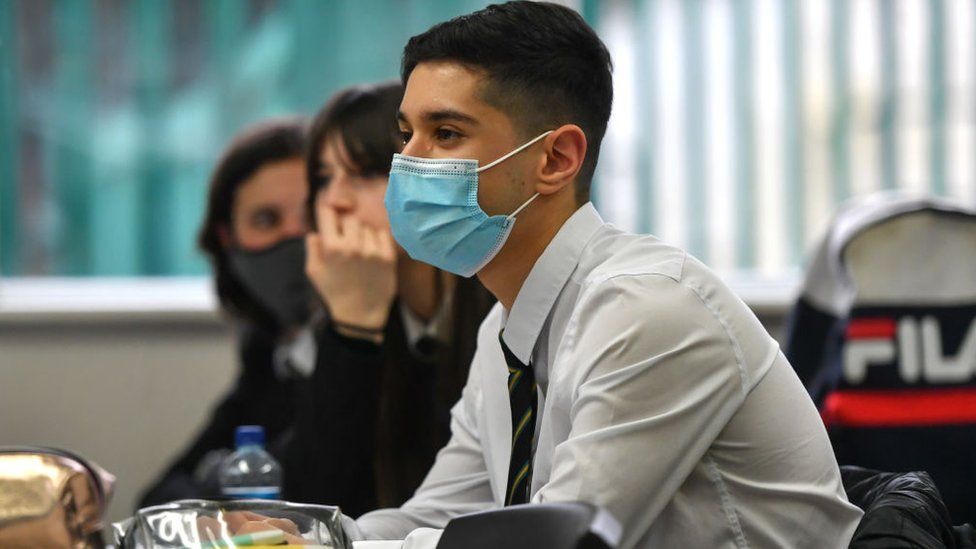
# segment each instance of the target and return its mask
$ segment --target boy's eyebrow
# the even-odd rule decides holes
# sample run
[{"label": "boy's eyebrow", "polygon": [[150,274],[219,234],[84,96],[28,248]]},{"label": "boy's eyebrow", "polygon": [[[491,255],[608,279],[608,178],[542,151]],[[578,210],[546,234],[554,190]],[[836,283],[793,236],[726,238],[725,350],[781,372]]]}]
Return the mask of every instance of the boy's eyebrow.
[{"label": "boy's eyebrow", "polygon": [[[477,125],[480,123],[474,118],[457,110],[449,109],[441,109],[443,110],[427,111],[421,114],[421,119],[429,123],[448,121],[463,122],[472,125]],[[401,111],[398,110],[397,117],[399,121],[408,122],[406,115]]]}]

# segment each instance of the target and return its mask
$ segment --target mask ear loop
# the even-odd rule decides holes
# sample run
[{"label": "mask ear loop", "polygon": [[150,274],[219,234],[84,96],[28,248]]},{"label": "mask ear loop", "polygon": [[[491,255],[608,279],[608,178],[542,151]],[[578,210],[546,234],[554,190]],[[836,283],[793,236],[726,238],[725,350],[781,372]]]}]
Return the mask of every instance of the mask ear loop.
[{"label": "mask ear loop", "polygon": [[[555,130],[550,130],[541,134],[510,152],[486,165],[476,169],[476,173],[486,170],[496,165],[521,152],[553,132]],[[516,215],[524,209],[540,195],[536,193],[513,212],[507,216],[508,221],[514,219]]]},{"label": "mask ear loop", "polygon": [[476,172],[480,172],[488,169],[496,165],[521,152],[548,135],[552,133],[555,130],[550,130],[541,134],[528,142],[490,163],[476,169]]},{"label": "mask ear loop", "polygon": [[537,192],[517,209],[507,216],[509,220],[514,219],[516,215],[524,209],[541,194]]}]

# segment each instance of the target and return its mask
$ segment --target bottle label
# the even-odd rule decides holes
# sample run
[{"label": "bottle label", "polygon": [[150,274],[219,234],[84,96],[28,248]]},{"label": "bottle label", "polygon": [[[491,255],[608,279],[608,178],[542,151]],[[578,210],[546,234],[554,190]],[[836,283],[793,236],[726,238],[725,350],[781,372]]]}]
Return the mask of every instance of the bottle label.
[{"label": "bottle label", "polygon": [[280,491],[278,487],[272,486],[251,486],[249,487],[225,487],[222,489],[223,495],[237,499],[262,499],[275,500],[280,499]]}]

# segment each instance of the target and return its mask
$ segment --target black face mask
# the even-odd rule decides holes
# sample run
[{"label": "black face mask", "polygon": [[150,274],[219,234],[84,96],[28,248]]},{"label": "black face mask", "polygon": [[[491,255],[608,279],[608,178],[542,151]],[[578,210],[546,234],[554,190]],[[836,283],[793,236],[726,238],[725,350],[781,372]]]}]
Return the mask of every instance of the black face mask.
[{"label": "black face mask", "polygon": [[305,274],[305,242],[302,236],[281,241],[272,246],[256,251],[248,251],[235,248],[227,251],[231,268],[251,295],[272,314],[280,326],[287,328],[299,326],[305,323],[309,317],[309,304],[312,294],[310,285]]}]

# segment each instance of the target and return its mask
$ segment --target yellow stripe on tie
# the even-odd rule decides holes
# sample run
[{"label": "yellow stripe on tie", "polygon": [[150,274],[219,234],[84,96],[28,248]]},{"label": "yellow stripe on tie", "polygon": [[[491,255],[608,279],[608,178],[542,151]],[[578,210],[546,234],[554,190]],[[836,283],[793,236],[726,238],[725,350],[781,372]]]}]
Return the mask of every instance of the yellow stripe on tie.
[{"label": "yellow stripe on tie", "polygon": [[520,434],[527,425],[532,415],[532,410],[530,407],[525,413],[519,423],[512,437],[513,443],[517,440]]},{"label": "yellow stripe on tie", "polygon": [[512,371],[512,375],[510,377],[508,387],[510,394],[514,388],[518,383],[522,376],[522,371]]},{"label": "yellow stripe on tie", "polygon": [[529,467],[529,463],[527,460],[520,470],[513,482],[512,488],[509,494],[507,504],[510,505],[514,497],[514,493],[516,489],[519,485],[525,478],[528,472]]}]

